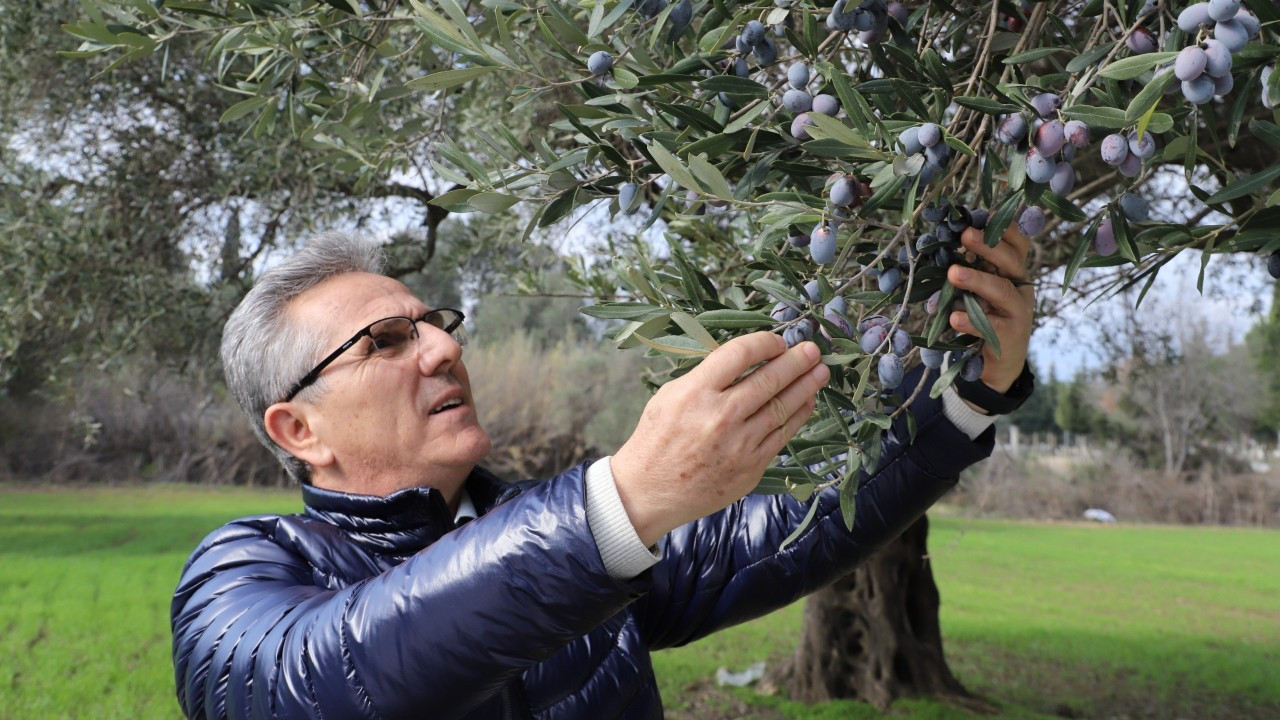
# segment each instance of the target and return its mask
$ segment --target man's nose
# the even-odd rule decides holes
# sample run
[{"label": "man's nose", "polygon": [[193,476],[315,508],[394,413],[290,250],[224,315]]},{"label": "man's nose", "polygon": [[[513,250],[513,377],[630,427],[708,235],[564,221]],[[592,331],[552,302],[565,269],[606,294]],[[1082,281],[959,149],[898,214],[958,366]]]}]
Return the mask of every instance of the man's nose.
[{"label": "man's nose", "polygon": [[425,376],[431,376],[447,371],[461,359],[462,347],[451,334],[438,327],[424,323],[418,323],[419,332],[417,360],[420,372]]}]

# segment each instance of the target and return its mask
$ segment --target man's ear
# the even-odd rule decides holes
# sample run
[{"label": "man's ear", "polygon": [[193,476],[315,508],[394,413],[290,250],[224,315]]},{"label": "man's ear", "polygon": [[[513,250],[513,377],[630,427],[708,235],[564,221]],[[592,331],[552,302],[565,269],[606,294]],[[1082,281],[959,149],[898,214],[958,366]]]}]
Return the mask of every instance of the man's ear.
[{"label": "man's ear", "polygon": [[306,408],[299,404],[290,402],[272,404],[264,413],[264,421],[266,432],[275,443],[295,457],[316,469],[333,463],[333,453],[314,432]]}]

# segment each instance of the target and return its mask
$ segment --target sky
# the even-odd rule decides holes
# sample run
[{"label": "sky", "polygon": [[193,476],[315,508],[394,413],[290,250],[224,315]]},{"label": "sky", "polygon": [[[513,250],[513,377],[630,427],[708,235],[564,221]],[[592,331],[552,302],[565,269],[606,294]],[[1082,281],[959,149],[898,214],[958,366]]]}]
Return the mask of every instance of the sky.
[{"label": "sky", "polygon": [[[1202,253],[1189,251],[1179,254],[1160,274],[1136,312],[1138,318],[1152,318],[1159,313],[1177,313],[1189,320],[1200,318],[1207,319],[1232,343],[1240,342],[1249,329],[1269,312],[1274,283],[1267,271],[1264,258],[1245,255],[1212,257],[1206,273],[1203,294],[1196,287]],[[1100,333],[1118,325],[1118,320],[1133,302],[1137,295],[1128,299],[1122,297],[1070,308],[1059,317],[1045,320],[1033,333],[1030,351],[1039,373],[1047,372],[1049,365],[1058,379],[1067,379],[1078,371],[1100,369],[1103,357],[1091,349]],[[1061,270],[1053,274],[1053,286],[1039,291],[1052,298],[1061,297]]]}]

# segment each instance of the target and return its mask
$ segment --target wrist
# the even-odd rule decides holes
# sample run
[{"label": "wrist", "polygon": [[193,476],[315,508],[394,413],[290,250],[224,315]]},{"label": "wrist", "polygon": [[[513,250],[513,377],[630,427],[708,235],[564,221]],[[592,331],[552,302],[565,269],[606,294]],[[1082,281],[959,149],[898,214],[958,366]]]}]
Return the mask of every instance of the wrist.
[{"label": "wrist", "polygon": [[985,414],[1008,414],[1019,408],[1034,391],[1034,376],[1025,360],[1018,376],[1001,390],[992,386],[983,379],[971,382],[958,379],[954,385],[958,394],[970,407],[974,407]]},{"label": "wrist", "polygon": [[621,450],[608,460],[618,495],[624,509],[641,542],[647,547],[653,545],[671,529],[662,525],[664,513],[659,512],[656,506],[641,488],[641,484],[626,459],[618,457],[625,451]]}]

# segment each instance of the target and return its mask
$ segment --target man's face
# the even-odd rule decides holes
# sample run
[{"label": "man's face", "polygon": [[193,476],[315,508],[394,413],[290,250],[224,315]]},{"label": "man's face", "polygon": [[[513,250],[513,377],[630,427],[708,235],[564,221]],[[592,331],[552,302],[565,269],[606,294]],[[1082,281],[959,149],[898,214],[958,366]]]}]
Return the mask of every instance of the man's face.
[{"label": "man's face", "polygon": [[[333,467],[316,467],[314,481],[333,482],[339,490],[381,496],[402,488],[423,485],[437,487],[450,496],[491,447],[488,436],[478,422],[469,381],[458,343],[447,333],[426,323],[418,323],[417,351],[391,360],[377,355],[366,336],[331,363],[321,374],[321,390],[311,401],[303,400],[312,432],[333,454]],[[290,318],[306,327],[318,328],[325,339],[318,361],[369,323],[392,316],[420,317],[428,308],[399,282],[381,275],[349,273],[333,277],[299,295],[290,306]],[[461,405],[441,410],[441,405],[460,399]]]}]

